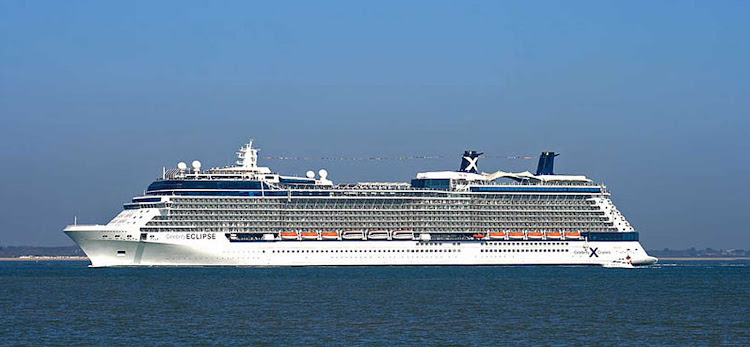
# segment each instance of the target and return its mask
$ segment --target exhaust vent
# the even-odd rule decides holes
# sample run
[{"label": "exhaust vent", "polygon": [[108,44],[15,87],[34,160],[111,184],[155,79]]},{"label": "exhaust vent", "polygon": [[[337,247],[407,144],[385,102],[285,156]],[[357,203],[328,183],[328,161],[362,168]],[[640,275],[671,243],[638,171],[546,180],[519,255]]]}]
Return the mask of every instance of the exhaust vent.
[{"label": "exhaust vent", "polygon": [[554,175],[553,169],[554,165],[554,158],[559,155],[554,152],[542,152],[539,158],[538,166],[537,168],[536,175]]}]

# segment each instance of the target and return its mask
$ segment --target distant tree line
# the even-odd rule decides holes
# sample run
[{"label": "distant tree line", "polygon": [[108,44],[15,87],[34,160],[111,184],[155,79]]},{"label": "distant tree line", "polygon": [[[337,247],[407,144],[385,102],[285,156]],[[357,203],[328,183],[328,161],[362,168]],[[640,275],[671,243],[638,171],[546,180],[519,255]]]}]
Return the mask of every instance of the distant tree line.
[{"label": "distant tree line", "polygon": [[666,248],[662,250],[652,250],[646,251],[651,255],[658,257],[673,257],[677,258],[681,257],[686,258],[710,258],[714,257],[718,258],[723,257],[746,257],[750,256],[750,251],[739,249],[717,250],[711,248],[699,249],[692,248],[683,250],[675,250]]},{"label": "distant tree line", "polygon": [[84,252],[77,246],[46,247],[34,246],[0,246],[0,258],[6,258],[26,256],[85,256]]}]

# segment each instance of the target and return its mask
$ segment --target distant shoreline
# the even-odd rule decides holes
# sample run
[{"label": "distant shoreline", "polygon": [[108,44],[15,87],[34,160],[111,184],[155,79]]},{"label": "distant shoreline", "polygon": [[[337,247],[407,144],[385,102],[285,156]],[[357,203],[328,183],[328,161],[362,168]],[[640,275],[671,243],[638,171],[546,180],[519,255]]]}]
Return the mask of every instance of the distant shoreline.
[{"label": "distant shoreline", "polygon": [[67,256],[36,256],[34,257],[4,257],[0,258],[0,261],[89,261],[89,257]]},{"label": "distant shoreline", "polygon": [[727,260],[731,261],[738,260],[750,260],[750,257],[658,257],[659,261],[665,260],[676,261],[716,261]]}]

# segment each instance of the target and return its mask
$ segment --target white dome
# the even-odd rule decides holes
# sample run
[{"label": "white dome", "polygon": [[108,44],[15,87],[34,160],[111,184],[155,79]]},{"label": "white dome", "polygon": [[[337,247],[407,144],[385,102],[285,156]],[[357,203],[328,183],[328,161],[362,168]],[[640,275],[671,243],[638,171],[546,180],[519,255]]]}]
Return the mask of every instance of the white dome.
[{"label": "white dome", "polygon": [[323,169],[320,169],[318,173],[321,179],[325,180],[326,179],[328,174],[327,170]]},{"label": "white dome", "polygon": [[187,164],[184,162],[179,162],[177,165],[178,169],[181,170],[186,170],[187,168]]},{"label": "white dome", "polygon": [[310,170],[309,169],[306,173],[306,177],[311,179],[315,177],[315,175],[314,171]]},{"label": "white dome", "polygon": [[196,160],[192,162],[192,166],[195,170],[199,170],[200,169],[202,164],[201,163],[200,161]]}]

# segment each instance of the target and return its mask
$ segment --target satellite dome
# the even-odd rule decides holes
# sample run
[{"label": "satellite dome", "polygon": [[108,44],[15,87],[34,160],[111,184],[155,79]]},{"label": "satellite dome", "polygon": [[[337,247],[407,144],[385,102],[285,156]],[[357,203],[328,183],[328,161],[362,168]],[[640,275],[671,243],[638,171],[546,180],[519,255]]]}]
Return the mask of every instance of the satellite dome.
[{"label": "satellite dome", "polygon": [[320,169],[318,173],[321,179],[324,180],[326,179],[328,174],[327,170],[323,169]]},{"label": "satellite dome", "polygon": [[315,175],[314,171],[310,170],[309,169],[306,173],[306,177],[311,179],[315,177]]},{"label": "satellite dome", "polygon": [[184,162],[179,162],[177,165],[178,169],[183,171],[187,169],[187,164]]},{"label": "satellite dome", "polygon": [[201,168],[201,162],[197,160],[196,160],[192,162],[192,165],[193,169],[198,170]]}]

